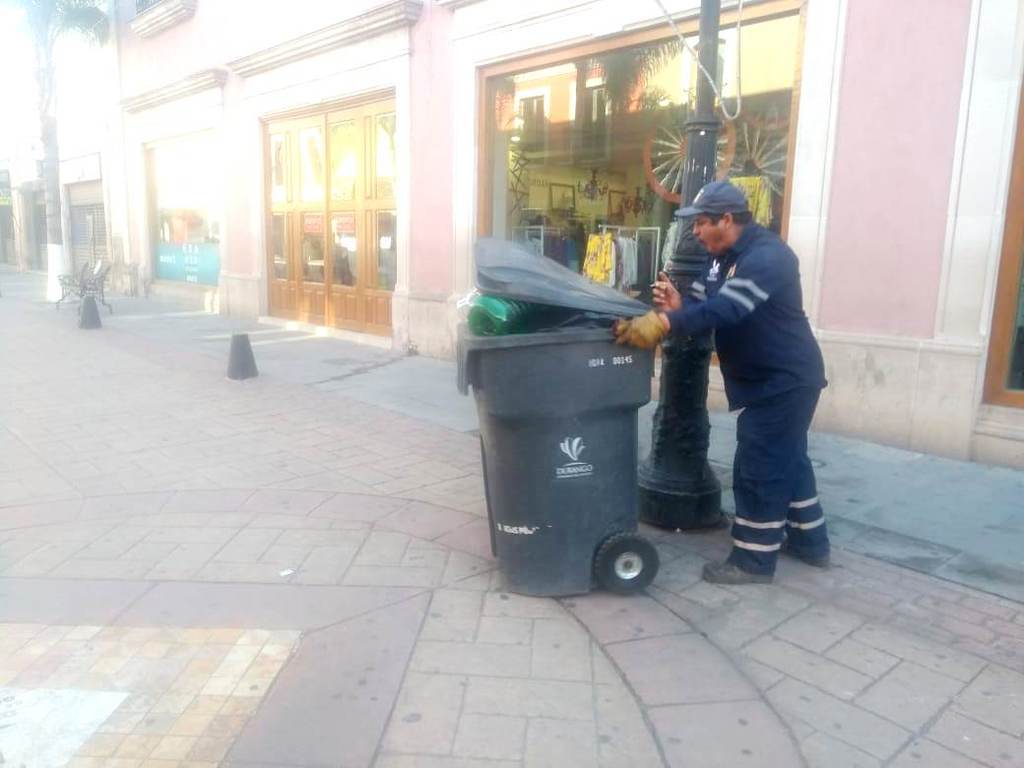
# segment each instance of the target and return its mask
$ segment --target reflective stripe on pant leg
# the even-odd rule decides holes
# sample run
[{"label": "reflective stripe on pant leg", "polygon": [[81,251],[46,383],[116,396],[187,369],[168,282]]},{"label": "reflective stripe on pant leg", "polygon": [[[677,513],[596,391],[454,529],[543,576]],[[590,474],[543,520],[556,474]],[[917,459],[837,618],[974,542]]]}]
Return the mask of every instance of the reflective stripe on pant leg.
[{"label": "reflective stripe on pant leg", "polygon": [[[809,530],[821,525],[824,523],[823,511],[817,496],[813,496],[807,499],[790,502],[787,514],[787,525],[790,530],[794,529]],[[795,476],[804,473],[803,467],[799,466],[794,471]]]},{"label": "reflective stripe on pant leg", "polygon": [[778,490],[779,483],[771,481],[761,482],[743,478],[745,505],[737,504],[737,513],[732,526],[733,546],[746,552],[762,554],[758,559],[759,573],[774,566],[774,554],[781,549],[786,523],[785,519],[764,520],[769,515],[784,518],[785,500]]},{"label": "reflective stripe on pant leg", "polygon": [[823,557],[829,554],[830,549],[823,510],[814,490],[815,483],[812,465],[805,455],[794,468],[794,478],[796,490],[795,500],[790,503],[787,515],[787,528],[788,546],[791,551],[809,557]]},{"label": "reflective stripe on pant leg", "polygon": [[736,501],[736,517],[732,525],[733,548],[728,560],[749,573],[773,574],[784,534],[786,507],[788,500],[788,479],[785,474],[785,466],[777,454],[775,434],[778,414],[766,408],[749,407],[740,415],[737,425],[737,450],[734,468],[734,494]]},{"label": "reflective stripe on pant leg", "polygon": [[[788,506],[787,517],[787,534],[789,548],[796,553],[809,557],[823,557],[829,554],[830,549],[824,516],[818,495],[813,467],[807,454],[806,430],[798,446],[798,455],[793,465],[791,478],[792,498]],[[817,400],[817,392],[807,394],[798,417],[809,428]]]},{"label": "reflective stripe on pant leg", "polygon": [[742,569],[751,573],[766,574],[773,573],[778,552],[781,546],[785,521],[778,521],[778,527],[766,528],[751,527],[748,523],[752,522],[746,515],[756,514],[756,510],[759,505],[759,497],[754,484],[737,473],[734,491],[737,515],[733,522],[732,529],[733,547],[728,560]]}]

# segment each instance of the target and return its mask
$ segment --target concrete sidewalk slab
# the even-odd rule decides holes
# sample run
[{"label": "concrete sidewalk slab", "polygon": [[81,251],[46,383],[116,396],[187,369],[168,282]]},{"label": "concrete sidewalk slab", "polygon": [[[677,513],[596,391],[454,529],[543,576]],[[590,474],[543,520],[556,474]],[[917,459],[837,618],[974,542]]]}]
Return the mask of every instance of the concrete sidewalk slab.
[{"label": "concrete sidewalk slab", "polygon": [[226,584],[163,583],[156,586],[118,617],[118,623],[151,626],[208,626],[213,616],[217,617],[220,626],[243,626],[257,625],[276,629],[295,628],[310,630],[327,626],[385,606],[398,604],[416,595],[420,590],[397,587],[353,587]]},{"label": "concrete sidewalk slab", "polygon": [[230,751],[226,766],[242,763],[291,765],[315,767],[344,764],[371,765],[404,677],[408,660],[429,602],[429,595],[420,595],[306,635],[259,711],[249,722]]},{"label": "concrete sidewalk slab", "polygon": [[0,620],[15,623],[46,623],[58,616],[66,623],[108,625],[155,585],[147,582],[13,578],[5,575],[0,581]]}]

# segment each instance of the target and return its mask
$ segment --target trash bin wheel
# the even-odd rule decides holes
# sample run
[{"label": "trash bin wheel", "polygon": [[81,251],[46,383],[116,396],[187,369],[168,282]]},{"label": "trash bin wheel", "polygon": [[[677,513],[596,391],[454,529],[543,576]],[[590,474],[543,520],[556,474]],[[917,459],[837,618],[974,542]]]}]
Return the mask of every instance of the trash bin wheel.
[{"label": "trash bin wheel", "polygon": [[659,558],[656,548],[645,538],[634,533],[618,533],[609,537],[601,544],[596,553],[594,563],[594,573],[597,583],[605,590],[619,594],[631,594],[644,589],[654,580],[659,567]]}]

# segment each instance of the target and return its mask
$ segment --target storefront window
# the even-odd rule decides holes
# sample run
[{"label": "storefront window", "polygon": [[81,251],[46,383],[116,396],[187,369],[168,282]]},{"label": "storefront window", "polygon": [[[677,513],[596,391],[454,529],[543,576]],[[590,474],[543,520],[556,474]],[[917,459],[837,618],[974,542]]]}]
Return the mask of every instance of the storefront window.
[{"label": "storefront window", "polygon": [[[676,238],[673,213],[679,208],[685,145],[684,124],[694,107],[698,73],[696,62],[677,40],[671,39],[570,60],[563,64],[488,79],[488,143],[492,234],[526,243],[532,250],[577,271],[588,273],[587,251],[600,247],[602,238],[614,241],[617,256],[614,270],[588,276],[642,297]],[[736,122],[724,122],[719,143],[718,178],[730,178],[747,192],[756,221],[778,232],[782,229],[789,156],[790,116],[798,63],[799,17],[790,15],[744,26],[742,33],[742,114]],[[731,113],[736,107],[736,30],[727,28],[721,32],[719,85]]]},{"label": "storefront window", "polygon": [[221,163],[212,137],[197,137],[158,146],[150,150],[150,164],[154,202],[156,231],[155,236],[154,272],[157,279],[181,281],[207,285],[217,285],[220,271],[220,207],[222,199],[221,177],[217,170]]}]

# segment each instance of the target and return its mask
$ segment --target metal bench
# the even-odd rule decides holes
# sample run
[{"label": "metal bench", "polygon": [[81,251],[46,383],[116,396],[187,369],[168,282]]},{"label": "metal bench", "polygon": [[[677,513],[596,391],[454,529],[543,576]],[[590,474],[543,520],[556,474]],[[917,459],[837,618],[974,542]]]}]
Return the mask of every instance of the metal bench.
[{"label": "metal bench", "polygon": [[81,300],[88,296],[94,297],[112,313],[112,307],[105,299],[105,283],[110,270],[110,264],[97,259],[92,265],[85,263],[78,275],[70,274],[62,275],[58,278],[61,289],[61,296],[55,304],[58,309],[61,303],[71,296],[76,296]]},{"label": "metal bench", "polygon": [[88,263],[84,263],[78,275],[70,274],[59,275],[58,279],[61,290],[61,297],[57,301],[55,305],[58,309],[61,303],[70,296],[77,295],[79,291],[79,287],[88,274],[90,265]]}]

